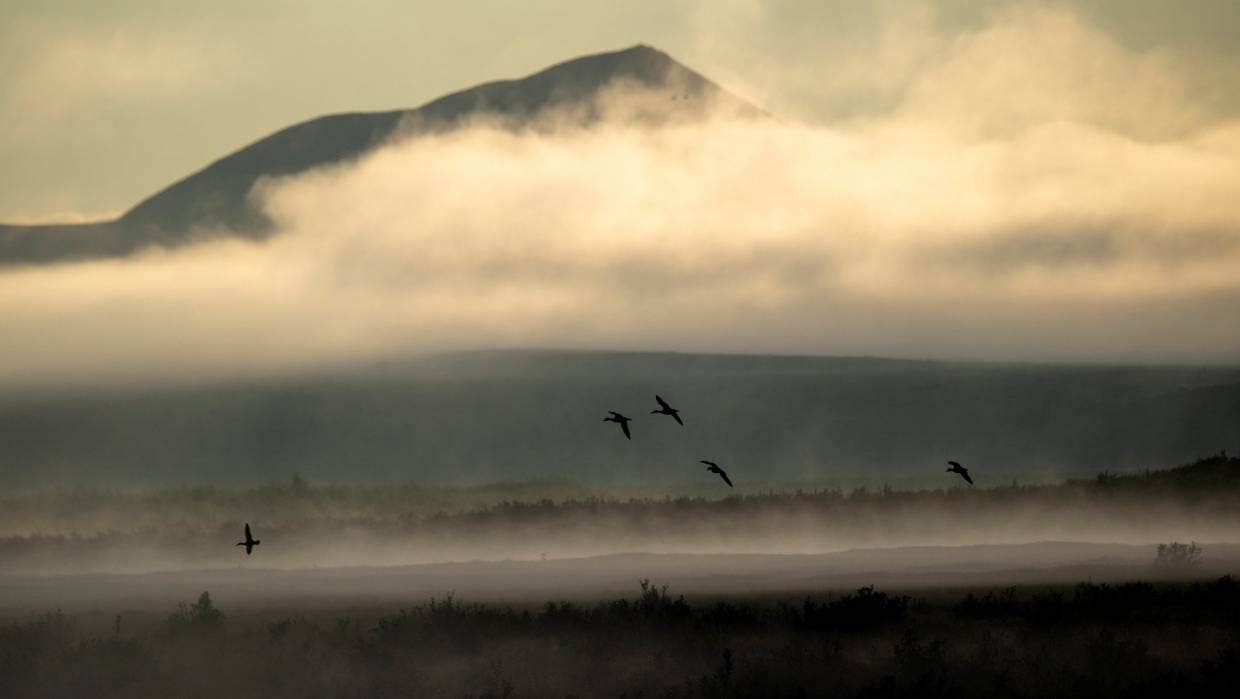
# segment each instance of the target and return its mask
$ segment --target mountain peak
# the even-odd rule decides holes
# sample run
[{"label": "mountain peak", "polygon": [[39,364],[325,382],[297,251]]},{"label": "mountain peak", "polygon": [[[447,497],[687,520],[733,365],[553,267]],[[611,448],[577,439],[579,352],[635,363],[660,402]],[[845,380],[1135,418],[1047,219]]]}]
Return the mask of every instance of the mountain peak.
[{"label": "mountain peak", "polygon": [[[760,116],[765,113],[650,45],[640,44],[616,51],[583,56],[562,62],[522,78],[489,82],[442,97],[414,109],[328,115],[290,126],[234,152],[145,199],[115,221],[80,225],[0,226],[0,265],[121,256],[152,245],[177,246],[206,235],[228,234],[259,239],[271,233],[268,220],[248,203],[248,194],[258,178],[294,174],[315,167],[356,158],[394,138],[453,129],[483,114],[510,128],[525,128],[553,110],[561,110],[571,118],[555,120],[557,124],[577,122],[582,127],[611,118],[629,119],[648,124],[701,119],[721,108],[737,115]],[[662,99],[646,100],[630,111],[607,110],[599,102],[607,89],[628,86],[667,94]]]},{"label": "mountain peak", "polygon": [[522,127],[549,110],[567,106],[578,108],[579,115],[587,122],[604,118],[591,103],[612,87],[630,86],[651,91],[667,90],[675,93],[676,100],[669,100],[661,106],[658,113],[645,112],[646,121],[664,121],[687,117],[700,118],[710,109],[725,108],[735,113],[759,115],[761,111],[721,88],[702,75],[678,62],[666,53],[645,44],[638,44],[625,49],[584,56],[558,63],[523,78],[487,83],[443,97],[408,113],[421,128],[439,128],[455,125],[463,117],[487,112],[514,127]]},{"label": "mountain peak", "polygon": [[594,69],[598,71],[594,77],[602,81],[610,79],[627,78],[651,85],[661,85],[670,78],[684,77],[692,75],[701,80],[706,79],[677,61],[668,54],[652,46],[639,43],[624,49],[579,57],[556,64],[540,72],[548,72],[577,67],[586,70]]}]

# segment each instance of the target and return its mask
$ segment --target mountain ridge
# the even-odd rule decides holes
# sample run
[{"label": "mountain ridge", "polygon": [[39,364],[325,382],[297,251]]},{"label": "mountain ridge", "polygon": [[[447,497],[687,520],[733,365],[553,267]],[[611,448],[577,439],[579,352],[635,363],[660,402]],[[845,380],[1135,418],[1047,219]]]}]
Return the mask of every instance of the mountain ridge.
[{"label": "mountain ridge", "polygon": [[[287,480],[298,473],[316,483],[462,485],[565,477],[587,485],[672,485],[699,475],[697,459],[718,457],[744,490],[760,483],[798,483],[955,485],[943,472],[949,458],[969,466],[980,487],[1018,480],[1023,483],[1189,462],[1205,453],[1240,450],[1240,367],[1075,366],[746,355],[497,351],[480,354],[451,354],[289,376],[160,387],[77,388],[45,392],[6,392],[0,396],[0,459],[11,489],[55,484],[156,486],[202,484],[252,485]],[[632,441],[606,430],[599,420],[611,408],[636,417]],[[657,393],[684,412],[685,428],[647,414]]]},{"label": "mountain ridge", "polygon": [[721,105],[737,113],[757,116],[765,113],[654,47],[638,44],[622,50],[588,55],[560,62],[521,78],[486,82],[442,96],[411,109],[326,114],[282,128],[229,153],[143,199],[114,220],[80,224],[0,225],[0,265],[55,263],[59,261],[124,256],[154,245],[175,247],[225,233],[258,240],[270,234],[270,222],[246,200],[251,189],[260,177],[287,175],[360,157],[390,140],[451,130],[469,119],[483,114],[497,116],[506,128],[524,128],[550,110],[572,105],[577,123],[592,123],[604,118],[592,101],[610,87],[622,81],[653,89],[676,87],[675,103],[665,105],[665,112],[643,115],[657,119],[702,118],[711,108]]}]

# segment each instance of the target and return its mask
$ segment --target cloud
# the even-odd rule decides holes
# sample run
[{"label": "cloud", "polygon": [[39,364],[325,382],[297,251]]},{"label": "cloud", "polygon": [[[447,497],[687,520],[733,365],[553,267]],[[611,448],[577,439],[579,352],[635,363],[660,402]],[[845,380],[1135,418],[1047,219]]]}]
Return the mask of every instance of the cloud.
[{"label": "cloud", "polygon": [[939,10],[930,2],[878,0],[867,3],[828,1],[809,3],[744,0],[721,0],[699,3],[694,10],[689,50],[707,62],[711,74],[778,113],[801,117],[835,119],[888,112],[895,106],[921,71],[951,41],[958,28],[941,26]]},{"label": "cloud", "polygon": [[35,216],[21,216],[9,218],[4,221],[4,225],[25,226],[71,224],[79,224],[114,220],[123,214],[124,210],[105,210],[92,212],[74,211],[65,211],[53,212]]},{"label": "cloud", "polygon": [[[1214,16],[1226,27],[1220,7],[1191,12],[1155,5],[1134,11],[1131,1],[1107,8],[1088,2],[935,2],[912,0],[878,0],[872,3],[727,0],[699,5],[689,50],[728,85],[737,85],[779,113],[833,122],[854,119],[886,119],[901,115],[980,136],[1002,136],[1035,124],[1062,119],[1088,123],[1146,140],[1176,137],[1240,116],[1231,77],[1240,66],[1236,41],[1222,49],[1201,17]],[[1174,24],[1193,26],[1175,34],[1150,29]]]},{"label": "cloud", "polygon": [[[484,120],[460,131],[393,142],[362,160],[260,183],[252,195],[281,231],[265,243],[219,242],[125,259],[0,272],[0,341],[7,350],[0,385],[272,374],[406,353],[482,347],[576,347],[884,355],[997,359],[1216,362],[1240,358],[1240,122],[1201,120],[1193,105],[1171,105],[1140,124],[1142,106],[1179,93],[1173,68],[1100,39],[1070,17],[1026,11],[1011,13],[951,44],[912,81],[917,87],[891,114],[827,126],[728,117],[650,129],[627,121],[588,129],[554,114],[541,127],[513,133]],[[653,97],[617,87],[595,108],[633,113]],[[1085,61],[1076,77],[1041,70],[1036,59],[1057,41],[1077,59],[1050,61],[1066,69]]]},{"label": "cloud", "polygon": [[236,85],[246,74],[244,55],[225,38],[206,37],[183,31],[148,32],[129,27],[56,31],[41,22],[21,19],[0,35],[15,47],[5,65],[4,88],[0,101],[9,117],[10,136],[26,137],[46,131],[50,125],[72,120],[80,122],[77,110],[106,108],[110,104],[200,96],[203,92]]},{"label": "cloud", "polygon": [[[257,194],[284,232],[265,244],[223,242],[131,259],[21,270],[0,274],[0,302],[8,357],[0,381],[11,383],[34,377],[82,380],[103,374],[202,375],[269,372],[378,357],[388,353],[493,346],[636,347],[683,350],[871,353],[928,356],[1220,360],[1240,348],[1240,332],[1228,320],[1240,306],[1240,211],[1233,195],[1240,163],[1203,155],[1191,145],[1152,145],[1118,139],[1084,127],[1004,143],[971,144],[915,133],[890,141],[877,136],[771,123],[725,121],[651,131],[627,128],[520,134],[483,127],[395,144],[353,164],[265,183]],[[1192,200],[1179,202],[1167,192],[1188,191]]]},{"label": "cloud", "polygon": [[1209,124],[1217,117],[1190,95],[1189,64],[1168,50],[1131,51],[1065,7],[1016,5],[976,30],[962,32],[941,47],[939,55],[915,74],[898,110],[917,120],[930,119],[984,136],[1007,134],[1040,123],[1067,121],[1091,124],[1149,140],[1183,135]]}]

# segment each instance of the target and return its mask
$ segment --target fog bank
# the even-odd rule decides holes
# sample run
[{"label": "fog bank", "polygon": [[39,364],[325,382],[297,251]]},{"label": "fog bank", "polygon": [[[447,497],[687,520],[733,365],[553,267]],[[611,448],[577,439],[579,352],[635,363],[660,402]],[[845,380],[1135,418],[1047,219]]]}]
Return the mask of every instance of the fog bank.
[{"label": "fog bank", "polygon": [[[269,242],[215,242],[125,259],[0,271],[1,386],[268,375],[401,354],[473,348],[547,347],[874,355],[978,359],[1234,363],[1240,354],[1240,211],[1240,122],[1204,107],[1188,63],[1118,43],[1070,12],[1021,8],[996,14],[951,44],[928,43],[922,67],[902,80],[889,110],[825,124],[718,114],[711,119],[655,125],[631,118],[674,103],[680,95],[617,84],[571,114],[549,113],[529,128],[513,130],[484,116],[453,132],[397,140],[357,161],[261,182],[250,195],[278,226]],[[583,109],[603,118],[584,129],[578,116]]]},{"label": "fog bank", "polygon": [[484,127],[392,145],[355,164],[268,183],[257,193],[283,232],[268,243],[222,242],[128,259],[0,272],[0,305],[6,354],[0,385],[268,373],[410,352],[485,347],[649,348],[694,351],[829,353],[1009,359],[1228,362],[1240,355],[1240,240],[1237,236],[1240,130],[1230,128],[1179,144],[1143,144],[1073,123],[1044,125],[1008,141],[972,143],[896,126],[850,132],[777,124],[721,122],[706,126],[516,134]]}]

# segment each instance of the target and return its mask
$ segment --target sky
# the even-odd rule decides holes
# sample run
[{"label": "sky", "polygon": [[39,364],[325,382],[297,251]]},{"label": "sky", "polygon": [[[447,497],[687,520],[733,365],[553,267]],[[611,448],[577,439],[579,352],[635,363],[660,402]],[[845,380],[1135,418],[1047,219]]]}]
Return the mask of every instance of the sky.
[{"label": "sky", "polygon": [[[127,259],[0,271],[0,337],[8,347],[0,382],[187,373],[229,375],[368,358],[401,351],[513,346],[801,353],[1015,360],[1235,363],[1240,357],[1240,100],[1240,5],[1225,0],[1187,3],[1081,0],[1061,3],[888,2],[426,3],[102,3],[4,2],[0,12],[0,221],[84,220],[117,214],[170,182],[278,128],[324,113],[409,107],[486,80],[521,76],[574,56],[642,43],[653,45],[779,117],[765,125],[726,120],[653,132],[621,127],[553,134],[511,134],[480,124],[444,137],[394,143],[355,163],[264,183],[252,194],[282,231],[266,243],[225,241]],[[616,103],[636,97],[619,89],[608,94]]]},{"label": "sky", "polygon": [[[1026,119],[1049,117],[1065,94],[1113,103],[1082,106],[1091,117],[1144,138],[1166,138],[1238,115],[1240,98],[1228,77],[1240,74],[1240,6],[1227,0],[1169,3],[1158,0],[1089,0],[1035,5],[1060,9],[1079,28],[1010,20],[1012,9],[1036,7],[1009,2],[892,2],[719,0],[466,2],[193,2],[4,0],[0,10],[0,221],[66,220],[112,215],[214,159],[284,126],[325,113],[410,107],[486,80],[517,77],[570,57],[647,42],[777,113],[822,123],[880,115],[937,99],[936,109],[983,110],[972,118],[999,129],[1021,120],[1009,112],[1032,108]],[[959,70],[960,46],[995,22],[1012,26],[990,40],[1006,45],[1008,62],[990,66],[992,83],[973,83],[989,95],[925,95],[934,70]],[[1132,63],[1142,67],[1140,77],[1122,74]],[[1037,92],[996,96],[991,89]],[[1035,80],[1010,81],[1023,69]],[[1068,65],[1084,52],[1091,63]]]}]

